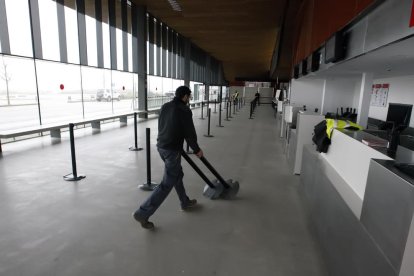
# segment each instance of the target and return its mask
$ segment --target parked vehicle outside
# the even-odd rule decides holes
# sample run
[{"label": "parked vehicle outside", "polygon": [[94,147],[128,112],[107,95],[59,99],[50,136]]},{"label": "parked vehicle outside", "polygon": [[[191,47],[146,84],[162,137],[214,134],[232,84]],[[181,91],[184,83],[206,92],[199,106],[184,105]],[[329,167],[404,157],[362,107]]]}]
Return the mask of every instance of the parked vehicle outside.
[{"label": "parked vehicle outside", "polygon": [[99,101],[106,101],[108,102],[112,100],[113,99],[119,101],[121,100],[121,96],[119,92],[113,90],[111,94],[111,90],[107,89],[99,89],[97,92],[96,96],[96,100]]}]

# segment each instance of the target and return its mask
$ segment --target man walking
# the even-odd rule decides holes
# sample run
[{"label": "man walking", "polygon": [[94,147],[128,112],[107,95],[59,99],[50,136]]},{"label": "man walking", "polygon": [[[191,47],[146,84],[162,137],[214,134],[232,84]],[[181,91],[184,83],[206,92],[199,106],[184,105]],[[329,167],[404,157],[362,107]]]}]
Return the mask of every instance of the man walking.
[{"label": "man walking", "polygon": [[191,90],[185,86],[179,86],[176,90],[174,99],[162,106],[158,123],[158,132],[157,145],[158,151],[165,165],[164,175],[161,184],[157,186],[148,199],[134,212],[133,216],[141,225],[144,229],[154,229],[154,224],[147,219],[154,213],[162,203],[174,187],[181,203],[181,209],[186,210],[196,205],[197,201],[194,199],[190,200],[185,191],[182,180],[184,176],[181,165],[181,152],[183,148],[184,138],[199,158],[203,157],[203,152],[198,146],[196,133],[192,118],[192,112],[188,106],[191,96]]},{"label": "man walking", "polygon": [[257,101],[258,106],[260,106],[260,94],[258,90],[255,95],[256,103]]}]

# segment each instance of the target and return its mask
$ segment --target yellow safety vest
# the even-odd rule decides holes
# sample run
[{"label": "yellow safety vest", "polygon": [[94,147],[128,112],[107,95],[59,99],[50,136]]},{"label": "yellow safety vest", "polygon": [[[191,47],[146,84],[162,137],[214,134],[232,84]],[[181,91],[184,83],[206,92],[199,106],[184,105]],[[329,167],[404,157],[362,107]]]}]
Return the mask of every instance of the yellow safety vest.
[{"label": "yellow safety vest", "polygon": [[355,128],[362,131],[363,127],[355,123],[350,121],[340,120],[330,119],[326,119],[326,132],[329,139],[331,139],[331,134],[332,136],[333,129],[340,129]]}]

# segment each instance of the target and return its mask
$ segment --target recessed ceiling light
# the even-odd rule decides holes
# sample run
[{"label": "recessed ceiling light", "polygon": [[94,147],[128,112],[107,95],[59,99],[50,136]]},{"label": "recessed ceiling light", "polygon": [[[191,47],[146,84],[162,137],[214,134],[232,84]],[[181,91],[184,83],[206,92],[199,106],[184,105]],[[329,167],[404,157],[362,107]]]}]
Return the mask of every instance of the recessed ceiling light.
[{"label": "recessed ceiling light", "polygon": [[182,11],[181,7],[176,0],[167,0],[171,6],[174,11],[178,11],[180,12]]}]

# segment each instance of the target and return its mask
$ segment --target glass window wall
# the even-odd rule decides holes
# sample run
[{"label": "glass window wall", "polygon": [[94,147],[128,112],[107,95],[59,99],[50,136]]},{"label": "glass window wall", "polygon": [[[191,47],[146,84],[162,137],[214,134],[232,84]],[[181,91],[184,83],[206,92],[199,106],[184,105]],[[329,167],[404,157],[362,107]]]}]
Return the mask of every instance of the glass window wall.
[{"label": "glass window wall", "polygon": [[173,89],[173,80],[170,78],[165,78],[164,76],[163,81],[163,95],[165,96],[169,96],[174,95],[175,91],[175,89]]},{"label": "glass window wall", "polygon": [[130,5],[127,5],[127,26],[128,34],[127,32],[128,48],[128,70],[129,72],[133,72],[133,64],[132,45],[132,10]]},{"label": "glass window wall", "polygon": [[174,92],[175,94],[175,90],[180,86],[183,86],[184,84],[184,80],[177,79],[173,79],[173,82],[172,89]]},{"label": "glass window wall", "polygon": [[[131,7],[127,6],[127,35],[128,51],[124,53],[122,24],[120,1],[116,3],[117,23],[116,39],[117,47],[117,65],[119,70],[110,70],[111,60],[108,17],[108,0],[102,0],[102,17],[104,64],[105,69],[97,67],[98,63],[95,9],[94,0],[91,5],[86,5],[86,28],[88,59],[88,66],[79,66],[79,45],[76,0],[64,0],[65,28],[68,63],[61,63],[57,11],[57,3],[53,0],[40,0],[39,5],[43,60],[33,59],[28,2],[21,0],[5,0],[10,31],[11,56],[0,55],[0,130],[18,129],[24,127],[50,124],[55,123],[69,123],[84,119],[97,118],[116,113],[131,112],[138,109],[138,75],[133,73],[132,44]],[[148,75],[148,108],[157,108],[174,97],[176,88],[184,84],[184,80]],[[202,83],[193,83],[192,91],[203,98],[204,88]],[[156,65],[157,57],[160,62],[161,56],[153,55],[152,63]],[[123,69],[124,55],[128,60],[128,67]],[[158,46],[152,43],[150,45],[155,50]],[[166,60],[168,69],[169,61],[167,52]],[[157,67],[157,74],[161,68]]]},{"label": "glass window wall", "polygon": [[[31,35],[30,24],[30,19],[28,1],[20,0],[6,0],[5,2],[8,25],[9,33],[10,46],[11,54],[29,57],[33,56]],[[56,16],[56,3],[54,13]],[[55,18],[56,24],[57,26],[57,18]]]},{"label": "glass window wall", "polygon": [[33,59],[5,56],[0,55],[0,130],[10,130],[39,125],[38,101],[37,100],[36,83],[34,65]]},{"label": "glass window wall", "polygon": [[66,36],[67,46],[68,62],[70,63],[79,64],[79,50],[78,27],[77,18],[76,5],[75,0],[65,0],[65,5],[64,9],[65,13],[65,18]]},{"label": "glass window wall", "polygon": [[121,2],[120,1],[116,1],[116,53],[114,53],[117,57],[117,69],[119,70],[123,70],[123,43],[122,38],[123,34],[122,27],[121,6]]},{"label": "glass window wall", "polygon": [[79,65],[72,65],[55,62],[36,60],[40,104],[40,108],[42,119],[42,123],[45,124],[60,122],[69,122],[75,120],[79,120],[83,118],[83,110],[81,84],[81,73]]},{"label": "glass window wall", "polygon": [[155,108],[162,106],[163,102],[164,102],[163,95],[163,78],[161,77],[156,76],[148,75],[148,99],[147,97],[148,103],[148,109]]},{"label": "glass window wall", "polygon": [[220,91],[220,87],[218,86],[210,86],[209,91],[209,100],[211,101],[218,100],[219,95]]},{"label": "glass window wall", "polygon": [[111,71],[107,69],[101,69],[90,67],[82,67],[82,82],[83,92],[84,108],[85,118],[93,118],[101,116],[108,115],[112,114],[112,100],[113,96],[111,90]]},{"label": "glass window wall", "polygon": [[110,42],[110,36],[109,17],[108,4],[108,0],[102,0],[102,22],[103,42],[104,62],[104,66],[105,68],[109,68],[111,67],[111,63]]},{"label": "glass window wall", "polygon": [[42,49],[44,59],[59,61],[60,59],[59,39],[58,34],[57,8],[56,2],[52,0],[43,0],[38,2],[39,6],[40,24],[41,29]]},{"label": "glass window wall", "polygon": [[200,102],[204,100],[204,94],[205,88],[203,84],[204,83],[190,81],[190,89],[192,90],[193,94],[193,102]]},{"label": "glass window wall", "polygon": [[226,86],[222,86],[222,99],[225,99],[227,97],[228,93],[228,88]]},{"label": "glass window wall", "polygon": [[88,61],[88,65],[97,67],[96,66],[98,65],[97,54],[97,41],[96,24],[95,5],[92,1],[92,3],[88,3],[86,6],[86,13],[85,17],[86,25],[86,31],[87,49]]},{"label": "glass window wall", "polygon": [[136,105],[134,97],[136,93],[135,89],[137,89],[134,84],[134,74],[126,72],[116,71],[112,71],[112,82],[113,102],[114,114],[132,111]]}]

